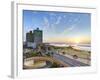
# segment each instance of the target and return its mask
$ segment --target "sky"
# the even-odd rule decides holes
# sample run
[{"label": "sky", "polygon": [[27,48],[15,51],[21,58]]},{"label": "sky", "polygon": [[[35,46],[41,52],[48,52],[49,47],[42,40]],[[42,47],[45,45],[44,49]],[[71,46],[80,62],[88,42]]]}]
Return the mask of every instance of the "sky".
[{"label": "sky", "polygon": [[63,43],[90,43],[91,41],[91,15],[90,13],[68,12],[63,12],[47,11],[41,11],[27,10],[23,10],[23,20],[24,36],[23,34],[24,38],[24,42],[26,38],[25,34],[31,30],[35,30],[36,28],[40,28],[38,29],[43,30],[43,42],[48,42],[52,43],[50,42]]}]

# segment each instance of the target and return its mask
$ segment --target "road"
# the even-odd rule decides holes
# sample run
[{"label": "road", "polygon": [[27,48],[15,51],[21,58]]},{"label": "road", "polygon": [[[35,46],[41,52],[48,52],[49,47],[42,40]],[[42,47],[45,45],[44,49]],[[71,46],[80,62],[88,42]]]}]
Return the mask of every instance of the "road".
[{"label": "road", "polygon": [[55,52],[53,55],[53,59],[54,58],[60,61],[61,61],[66,64],[72,67],[84,66],[88,66],[90,65],[74,60],[76,59],[71,59],[65,56],[59,54]]}]

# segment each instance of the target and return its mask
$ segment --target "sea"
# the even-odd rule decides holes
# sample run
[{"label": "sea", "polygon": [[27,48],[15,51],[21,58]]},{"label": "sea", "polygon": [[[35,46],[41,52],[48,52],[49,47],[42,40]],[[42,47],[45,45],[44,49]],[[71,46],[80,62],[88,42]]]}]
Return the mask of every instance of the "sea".
[{"label": "sea", "polygon": [[60,47],[66,47],[71,46],[75,49],[88,51],[91,51],[91,44],[73,44],[61,43],[49,43],[49,45]]}]

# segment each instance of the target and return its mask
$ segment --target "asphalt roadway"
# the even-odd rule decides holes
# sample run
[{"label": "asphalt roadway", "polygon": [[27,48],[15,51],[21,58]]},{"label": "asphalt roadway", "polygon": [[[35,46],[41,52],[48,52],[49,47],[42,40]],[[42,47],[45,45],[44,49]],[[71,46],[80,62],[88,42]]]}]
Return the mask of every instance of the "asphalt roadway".
[{"label": "asphalt roadway", "polygon": [[70,59],[69,57],[64,56],[57,53],[54,53],[53,55],[53,59],[54,58],[61,61],[66,64],[72,67],[87,66],[89,66],[89,65],[78,61],[74,59]]}]

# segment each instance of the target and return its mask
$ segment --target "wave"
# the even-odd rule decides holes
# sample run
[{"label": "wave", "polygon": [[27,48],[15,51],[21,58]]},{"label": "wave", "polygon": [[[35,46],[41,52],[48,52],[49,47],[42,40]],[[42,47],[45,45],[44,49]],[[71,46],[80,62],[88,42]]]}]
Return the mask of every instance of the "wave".
[{"label": "wave", "polygon": [[75,46],[72,48],[80,50],[91,51],[91,47],[83,46]]},{"label": "wave", "polygon": [[89,44],[72,44],[60,43],[49,43],[49,45],[60,47],[66,47],[71,46],[75,49],[88,51],[91,51],[91,45]]}]

